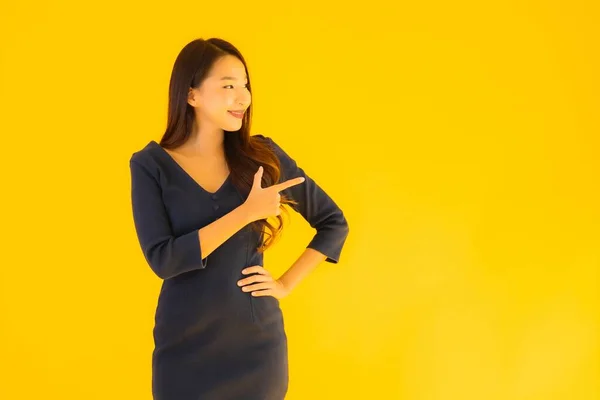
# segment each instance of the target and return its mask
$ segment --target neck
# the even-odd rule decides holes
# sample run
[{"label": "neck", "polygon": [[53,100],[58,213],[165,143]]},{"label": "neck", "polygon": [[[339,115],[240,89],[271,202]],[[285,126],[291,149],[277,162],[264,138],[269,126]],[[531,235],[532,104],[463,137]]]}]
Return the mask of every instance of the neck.
[{"label": "neck", "polygon": [[209,157],[221,156],[224,152],[224,131],[220,128],[212,126],[208,126],[204,123],[202,127],[198,128],[199,124],[195,121],[191,136],[190,136],[185,146],[190,155]]}]

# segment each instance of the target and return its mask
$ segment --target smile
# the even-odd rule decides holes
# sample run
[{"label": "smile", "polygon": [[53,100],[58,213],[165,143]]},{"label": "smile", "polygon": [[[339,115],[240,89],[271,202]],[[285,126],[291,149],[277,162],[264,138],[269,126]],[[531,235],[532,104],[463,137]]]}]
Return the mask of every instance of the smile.
[{"label": "smile", "polygon": [[243,118],[244,114],[244,112],[242,111],[228,111],[229,113],[235,117],[240,119]]}]

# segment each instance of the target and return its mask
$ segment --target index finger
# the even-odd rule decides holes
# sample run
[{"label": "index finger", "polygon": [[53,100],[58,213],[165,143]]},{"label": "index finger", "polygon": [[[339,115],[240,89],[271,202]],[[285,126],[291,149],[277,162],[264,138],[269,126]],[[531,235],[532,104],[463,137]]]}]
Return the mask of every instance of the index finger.
[{"label": "index finger", "polygon": [[296,178],[290,179],[284,182],[270,186],[273,188],[278,192],[299,184],[304,182],[306,178],[302,177],[298,177]]}]

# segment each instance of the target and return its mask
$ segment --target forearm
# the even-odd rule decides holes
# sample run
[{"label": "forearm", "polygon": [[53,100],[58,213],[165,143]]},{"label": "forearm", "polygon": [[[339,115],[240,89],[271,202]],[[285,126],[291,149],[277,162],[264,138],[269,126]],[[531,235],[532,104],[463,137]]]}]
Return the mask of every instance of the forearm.
[{"label": "forearm", "polygon": [[311,248],[306,248],[305,250],[289,269],[278,279],[284,286],[289,291],[293,290],[300,282],[303,279],[317,266],[326,259],[326,256],[318,251]]},{"label": "forearm", "polygon": [[241,205],[231,211],[215,221],[199,229],[199,238],[202,257],[205,258],[237,232],[251,222],[252,222],[247,211],[243,205]]}]

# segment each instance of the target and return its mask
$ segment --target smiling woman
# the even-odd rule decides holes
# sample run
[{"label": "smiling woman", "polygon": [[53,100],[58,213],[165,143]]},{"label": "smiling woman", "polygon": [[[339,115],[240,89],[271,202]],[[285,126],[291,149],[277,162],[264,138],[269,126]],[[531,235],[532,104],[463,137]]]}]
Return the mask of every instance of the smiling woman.
[{"label": "smiling woman", "polygon": [[[228,131],[238,131],[241,127],[242,119],[246,111],[251,106],[251,97],[245,63],[234,55],[226,54],[216,59],[201,84],[192,85],[189,90],[189,104],[199,112],[199,116],[205,125],[209,121]],[[223,120],[227,115],[222,111],[226,111],[237,118],[233,121]]]},{"label": "smiling woman", "polygon": [[[343,212],[321,187],[270,137],[258,134],[250,137],[251,109],[251,85],[245,61],[237,49],[223,39],[195,40],[184,47],[174,65],[170,83],[167,129],[159,143],[152,140],[130,158],[132,207],[136,231],[143,254],[152,271],[163,280],[156,310],[154,333],[155,346],[152,359],[152,392],[155,400],[241,399],[283,400],[288,389],[287,341],[279,300],[288,294],[308,272],[322,261],[337,263],[349,231]],[[283,220],[280,214],[286,204],[299,213],[317,231],[303,254],[282,276],[276,279],[263,266],[263,254],[282,230]],[[276,218],[277,227],[269,222],[269,218]]]}]

